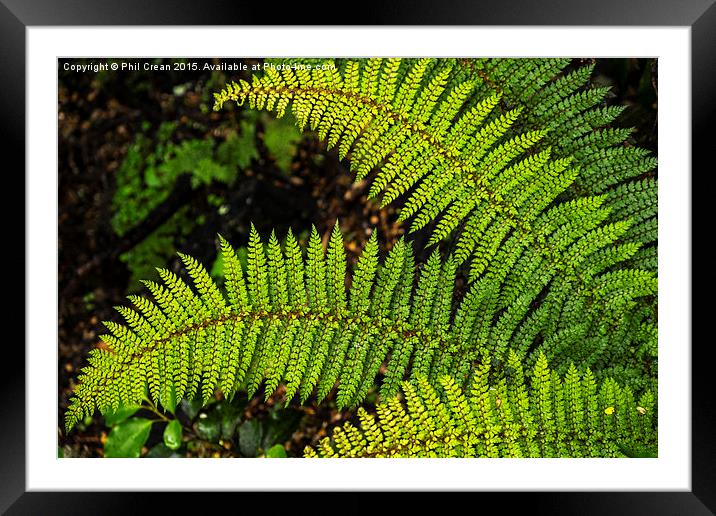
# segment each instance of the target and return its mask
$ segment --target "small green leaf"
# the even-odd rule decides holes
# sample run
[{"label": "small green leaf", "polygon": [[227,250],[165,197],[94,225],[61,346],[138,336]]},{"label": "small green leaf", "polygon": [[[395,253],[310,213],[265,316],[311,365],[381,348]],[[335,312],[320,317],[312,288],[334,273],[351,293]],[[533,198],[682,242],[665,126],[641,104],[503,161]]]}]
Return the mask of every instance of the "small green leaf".
[{"label": "small green leaf", "polygon": [[140,456],[142,447],[143,447],[149,435],[153,421],[143,418],[131,418],[114,427],[110,433],[104,446],[104,456],[110,458],[136,458]]},{"label": "small green leaf", "polygon": [[118,424],[124,421],[128,418],[133,415],[141,408],[140,405],[126,405],[128,406],[123,406],[113,413],[109,413],[104,415],[105,423],[108,426],[113,426]]},{"label": "small green leaf", "polygon": [[281,444],[276,444],[269,449],[266,453],[266,458],[286,458],[287,456],[285,449]]},{"label": "small green leaf", "polygon": [[145,183],[150,187],[160,187],[164,186],[162,179],[154,167],[148,167],[145,171]]},{"label": "small green leaf", "polygon": [[164,443],[168,448],[172,450],[176,450],[180,448],[182,444],[182,429],[181,425],[177,419],[175,419],[168,423],[164,431],[163,435],[163,439]]}]

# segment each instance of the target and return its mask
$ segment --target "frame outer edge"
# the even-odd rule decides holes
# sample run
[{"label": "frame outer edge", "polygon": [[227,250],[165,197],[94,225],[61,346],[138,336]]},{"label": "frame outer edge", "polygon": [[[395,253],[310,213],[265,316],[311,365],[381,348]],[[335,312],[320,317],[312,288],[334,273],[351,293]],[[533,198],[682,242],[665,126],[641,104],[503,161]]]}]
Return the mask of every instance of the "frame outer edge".
[{"label": "frame outer edge", "polygon": [[[148,22],[156,22],[158,11],[163,11],[166,23],[184,24],[211,23],[201,11],[193,13],[193,23],[188,23],[180,8],[168,14],[157,1],[155,12],[143,2],[142,9],[123,9],[120,14],[97,3],[98,11],[88,2],[73,3],[75,8],[47,10],[48,3],[28,2],[18,10],[18,2],[10,0],[15,6],[11,12],[5,0],[0,5],[0,60],[5,81],[0,101],[1,121],[0,146],[7,156],[17,155],[17,148],[24,148],[25,126],[25,23],[41,25],[92,24],[111,25],[115,23],[137,24],[137,15],[149,10]],[[692,100],[693,158],[706,164],[714,141],[713,119],[716,85],[716,7],[711,0],[707,2],[691,0],[682,13],[672,7],[664,11],[665,2],[659,2],[648,9],[619,2],[622,12],[620,20],[605,20],[601,15],[596,23],[628,25],[635,22],[634,11],[640,11],[647,21],[640,24],[687,25],[701,12],[692,27]],[[706,357],[708,350],[694,345],[694,356],[692,484],[693,495],[682,493],[632,493],[634,502],[661,498],[670,495],[670,501],[689,501],[692,509],[705,514],[716,506],[716,445],[714,441],[716,412],[712,398],[713,382],[708,382],[711,363]],[[0,376],[0,422],[0,446],[2,453],[0,464],[0,513],[18,500],[12,509],[20,509],[29,502],[36,507],[41,495],[33,494],[21,496],[25,489],[25,353],[20,349],[16,367]],[[462,1],[456,12],[473,11],[460,22],[465,23],[481,15],[484,24],[499,23],[515,6],[515,2],[506,2],[503,10],[498,8],[491,13],[476,6],[470,7]],[[515,16],[515,23],[539,24],[546,14],[556,14],[550,10],[541,13],[535,4],[535,13],[523,12]],[[581,21],[588,10],[585,2],[563,14],[557,24],[571,25],[581,13]],[[400,9],[375,14],[373,23],[394,23]],[[225,23],[233,18],[215,11],[212,17]],[[584,500],[594,501],[593,495],[607,497],[607,493],[584,493]],[[21,256],[13,256],[16,268],[25,257],[24,246]],[[432,23],[451,23],[443,16],[437,16]],[[406,16],[405,23],[416,22],[414,14]],[[613,506],[619,514],[623,504]],[[24,153],[19,164],[24,171]],[[47,503],[58,496],[47,495]],[[713,4],[703,12],[703,4]],[[250,10],[247,18],[257,18]],[[531,22],[525,19],[535,15]]]},{"label": "frame outer edge", "polygon": [[[712,317],[713,303],[700,300],[694,296],[692,280],[692,341],[692,491],[711,511],[716,512],[716,406],[714,402],[713,359],[713,338],[705,334],[694,334],[693,321],[707,321]],[[716,3],[713,3],[692,26],[692,71],[692,191],[704,195],[704,189],[693,190],[693,171],[698,169],[702,177],[709,175],[713,167],[712,155],[716,136],[715,124],[716,106]],[[709,222],[713,220],[709,215],[697,217],[692,214],[692,244],[694,234],[707,235],[714,229]],[[706,206],[709,201],[707,198],[698,203],[692,200],[692,205]],[[692,268],[696,266],[694,255],[692,250]]]},{"label": "frame outer edge", "polygon": [[[651,25],[690,26],[713,0],[605,0],[598,2],[584,0],[450,0],[439,2],[432,0],[394,0],[390,2],[357,3],[351,11],[351,21],[356,25],[570,25],[624,25],[647,26]],[[2,0],[25,25],[191,25],[295,25],[337,25],[342,21],[335,13],[335,0],[315,0],[308,9],[303,3],[290,2],[277,9],[272,3],[244,2],[233,0],[203,0],[199,9],[196,0],[182,0],[164,1],[126,0],[119,2],[112,0]]]},{"label": "frame outer edge", "polygon": [[[3,167],[6,192],[12,191],[16,199],[25,199],[25,66],[26,52],[25,26],[8,7],[0,2],[0,72],[2,79],[2,92],[0,96],[0,152],[4,159],[11,161]],[[0,380],[0,514],[25,491],[26,470],[25,457],[25,323],[15,322],[15,328],[23,328],[3,340],[3,364]],[[18,204],[3,202],[3,236],[4,248],[12,250],[5,255],[7,259],[3,269],[7,271],[20,271],[25,269],[25,219],[22,224],[17,224]],[[27,319],[25,288],[24,283],[14,288],[6,288],[6,292],[12,292],[13,306],[24,308],[23,321]],[[5,277],[20,282],[20,274],[13,274]]]}]

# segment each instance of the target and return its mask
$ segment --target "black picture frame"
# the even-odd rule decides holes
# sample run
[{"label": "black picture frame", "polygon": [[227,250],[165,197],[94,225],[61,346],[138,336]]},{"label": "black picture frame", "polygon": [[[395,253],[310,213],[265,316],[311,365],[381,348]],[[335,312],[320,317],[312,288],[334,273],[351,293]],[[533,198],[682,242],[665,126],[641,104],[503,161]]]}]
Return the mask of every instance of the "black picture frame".
[{"label": "black picture frame", "polygon": [[[510,0],[439,2],[399,0],[354,9],[351,22],[361,25],[553,25],[686,26],[691,27],[692,75],[692,163],[706,174],[713,172],[709,160],[714,140],[713,115],[716,111],[716,0],[602,0],[596,3],[585,0],[543,0],[539,2]],[[97,25],[230,25],[336,24],[328,15],[338,11],[321,2],[278,9],[272,3],[170,0],[108,2],[103,0],[0,0],[0,70],[3,90],[0,96],[0,147],[4,159],[6,176],[18,180],[13,197],[24,200],[24,177],[19,171],[25,169],[25,88],[26,28],[30,26]],[[714,382],[709,359],[709,339],[692,340],[692,492],[632,492],[508,493],[510,507],[525,505],[531,512],[554,514],[713,514],[716,510],[716,466]],[[0,512],[11,514],[101,514],[142,510],[148,495],[133,493],[26,492],[25,438],[25,353],[18,339],[4,338],[4,365],[0,378]],[[12,259],[6,271],[16,271],[25,266],[24,227],[16,222],[17,209],[4,202],[3,210],[14,209],[3,218],[8,231],[16,230],[17,235],[7,235],[5,242],[11,242],[5,253]],[[186,494],[171,493],[162,497],[163,510],[189,507]],[[342,497],[342,506],[371,510],[366,503],[352,503],[353,494]],[[479,493],[480,503],[507,494]],[[697,304],[692,293],[693,315],[710,307]],[[307,496],[295,494],[291,498],[301,505]],[[217,507],[231,495],[218,495]],[[25,314],[33,308],[24,304]],[[12,157],[16,165],[7,165]],[[702,320],[692,315],[693,322]]]}]

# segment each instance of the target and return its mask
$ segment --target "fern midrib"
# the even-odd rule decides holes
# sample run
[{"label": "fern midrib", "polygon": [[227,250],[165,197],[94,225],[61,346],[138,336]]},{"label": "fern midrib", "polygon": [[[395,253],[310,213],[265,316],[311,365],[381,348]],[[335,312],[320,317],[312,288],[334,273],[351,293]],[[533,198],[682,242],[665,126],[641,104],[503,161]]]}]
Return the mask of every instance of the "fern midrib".
[{"label": "fern midrib", "polygon": [[327,95],[339,96],[347,99],[354,100],[362,104],[373,107],[383,112],[392,120],[401,122],[404,127],[416,134],[420,135],[423,139],[436,148],[437,152],[455,164],[459,166],[462,162],[459,157],[452,152],[443,145],[431,134],[424,128],[424,124],[411,122],[407,116],[393,110],[391,106],[380,102],[372,98],[357,94],[353,92],[342,90],[335,90],[327,88],[321,88],[310,86],[295,88],[276,86],[269,88],[263,86],[257,87],[252,85],[250,92],[268,95],[273,93],[294,95],[303,92],[320,95]]},{"label": "fern midrib", "polygon": [[[178,331],[172,332],[161,338],[151,340],[149,345],[129,355],[118,355],[123,359],[119,362],[120,367],[112,374],[104,376],[91,393],[96,396],[108,383],[118,379],[125,371],[124,366],[130,366],[136,360],[141,360],[148,354],[152,353],[162,345],[180,337],[202,330],[218,326],[231,321],[235,322],[251,319],[255,321],[262,319],[280,320],[287,322],[296,319],[302,319],[308,321],[330,321],[336,324],[342,323],[355,325],[366,331],[371,328],[383,332],[382,335],[390,334],[405,338],[418,338],[420,342],[429,344],[438,341],[438,346],[446,348],[458,340],[453,336],[445,336],[425,328],[417,329],[405,329],[412,326],[401,321],[388,320],[390,324],[385,323],[386,319],[378,317],[370,316],[366,319],[346,313],[340,313],[333,310],[319,312],[300,310],[272,311],[268,310],[256,310],[258,311],[234,312],[191,324]],[[105,350],[117,355],[116,351],[108,345]]]},{"label": "fern midrib", "polygon": [[[472,429],[462,432],[448,432],[443,436],[436,436],[434,432],[430,432],[429,438],[421,439],[413,434],[409,436],[401,435],[402,442],[394,442],[389,446],[381,446],[385,441],[368,444],[380,449],[373,451],[361,450],[359,454],[361,458],[379,458],[387,456],[398,455],[412,447],[419,449],[428,449],[431,444],[447,444],[445,439],[451,439],[451,443],[473,448],[478,444],[470,439],[481,439],[487,436],[503,438],[496,445],[505,443],[528,444],[530,441],[541,446],[546,443],[556,447],[561,443],[572,449],[576,445],[586,447],[591,446],[597,443],[603,445],[615,442],[601,430],[588,428],[557,431],[556,439],[552,440],[544,429],[537,429],[513,422],[508,429],[501,425],[497,431],[483,428]],[[505,438],[506,431],[519,433],[513,438]],[[528,434],[537,430],[531,438]],[[405,443],[406,437],[409,443]]]},{"label": "fern midrib", "polygon": [[[259,95],[282,94],[289,94],[293,95],[303,92],[316,94],[340,96],[374,107],[385,112],[389,118],[400,122],[409,130],[415,132],[436,148],[437,152],[453,162],[460,171],[466,169],[465,161],[451,153],[426,131],[420,128],[418,124],[412,123],[403,115],[394,111],[391,107],[375,100],[355,93],[338,89],[308,87],[292,88],[279,86],[270,88],[262,86],[257,88],[252,85],[250,91]],[[492,204],[511,227],[520,232],[520,239],[530,241],[541,255],[549,261],[560,266],[560,270],[567,270],[571,268],[569,263],[559,259],[562,253],[555,251],[553,247],[545,242],[540,242],[531,225],[512,215],[510,208],[515,207],[496,198],[495,193],[485,186],[478,186],[477,193],[483,194]],[[572,267],[575,277],[581,286],[588,287],[590,283]]]},{"label": "fern midrib", "polygon": [[[466,59],[457,59],[458,65],[463,68],[467,68],[483,80],[488,86],[496,91],[501,95],[504,95],[505,91],[502,87],[493,81],[485,71],[481,70],[477,70],[472,62]],[[523,115],[525,115],[525,119],[528,119],[530,115],[534,112],[534,107],[530,103],[532,100],[541,90],[538,89],[532,93],[530,97],[522,101],[523,109]],[[560,115],[566,112],[566,110],[561,110],[556,115]]]},{"label": "fern midrib", "polygon": [[473,62],[467,59],[462,58],[455,61],[463,68],[468,68],[471,72],[475,74],[479,77],[490,87],[494,89],[501,94],[505,91],[498,84],[491,80],[487,73],[482,70],[476,69]]}]

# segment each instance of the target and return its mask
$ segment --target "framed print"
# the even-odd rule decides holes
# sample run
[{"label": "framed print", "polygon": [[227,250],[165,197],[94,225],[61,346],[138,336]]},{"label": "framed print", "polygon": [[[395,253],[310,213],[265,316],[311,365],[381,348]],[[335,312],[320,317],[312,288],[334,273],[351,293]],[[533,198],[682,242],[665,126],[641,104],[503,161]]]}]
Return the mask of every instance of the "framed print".
[{"label": "framed print", "polygon": [[2,12],[6,82],[4,143],[26,171],[26,347],[3,382],[2,507],[12,514],[55,511],[96,513],[106,507],[131,510],[135,491],[163,491],[170,504],[185,503],[178,491],[353,491],[469,491],[497,497],[516,490],[523,502],[545,513],[709,514],[713,509],[713,412],[703,344],[692,345],[691,166],[708,147],[714,9],[708,2],[646,5],[563,5],[486,7],[358,14],[359,26],[330,26],[299,12],[293,22],[304,26],[247,26],[264,18],[218,4],[193,15],[174,4],[119,11],[5,2]]}]

